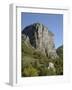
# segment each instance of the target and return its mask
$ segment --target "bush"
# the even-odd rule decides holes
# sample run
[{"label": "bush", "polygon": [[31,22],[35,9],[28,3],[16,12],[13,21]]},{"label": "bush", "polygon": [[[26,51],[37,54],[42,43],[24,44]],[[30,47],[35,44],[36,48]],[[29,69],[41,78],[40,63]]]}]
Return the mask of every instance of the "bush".
[{"label": "bush", "polygon": [[24,68],[23,73],[22,71],[22,76],[30,77],[33,76],[38,76],[38,72],[37,69],[36,69],[30,65],[30,66]]},{"label": "bush", "polygon": [[63,75],[63,59],[57,58],[59,59],[54,60],[54,64],[56,69],[56,74],[59,75]]},{"label": "bush", "polygon": [[41,53],[40,52],[36,52],[36,50],[33,54],[33,57],[36,59],[41,59],[42,57]]},{"label": "bush", "polygon": [[55,73],[53,69],[48,69],[48,67],[43,66],[45,67],[40,67],[39,70],[39,76],[45,76],[56,75],[56,71]]}]

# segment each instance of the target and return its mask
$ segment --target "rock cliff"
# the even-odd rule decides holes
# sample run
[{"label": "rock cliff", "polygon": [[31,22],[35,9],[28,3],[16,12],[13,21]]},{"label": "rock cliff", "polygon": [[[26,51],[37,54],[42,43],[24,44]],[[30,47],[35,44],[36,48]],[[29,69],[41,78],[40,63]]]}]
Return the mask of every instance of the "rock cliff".
[{"label": "rock cliff", "polygon": [[30,42],[31,46],[37,50],[42,52],[40,53],[42,53],[48,57],[49,57],[49,56],[53,58],[57,57],[56,50],[55,49],[54,38],[54,34],[50,31],[49,31],[47,27],[40,23],[35,23],[26,27],[22,30],[22,36],[24,39],[25,40],[29,42]]}]

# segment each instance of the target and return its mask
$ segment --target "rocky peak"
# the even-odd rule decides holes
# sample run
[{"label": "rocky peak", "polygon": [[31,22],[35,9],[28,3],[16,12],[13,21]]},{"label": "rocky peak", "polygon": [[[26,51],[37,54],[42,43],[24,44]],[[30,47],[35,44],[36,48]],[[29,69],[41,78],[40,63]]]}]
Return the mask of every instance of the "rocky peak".
[{"label": "rocky peak", "polygon": [[33,47],[37,50],[40,51],[47,56],[50,56],[54,58],[54,57],[58,57],[57,56],[55,48],[54,39],[54,34],[50,31],[49,31],[47,27],[40,23],[35,23],[26,27],[22,30],[22,37],[24,34],[24,38],[25,36],[30,39],[29,40],[29,41],[32,46]]}]

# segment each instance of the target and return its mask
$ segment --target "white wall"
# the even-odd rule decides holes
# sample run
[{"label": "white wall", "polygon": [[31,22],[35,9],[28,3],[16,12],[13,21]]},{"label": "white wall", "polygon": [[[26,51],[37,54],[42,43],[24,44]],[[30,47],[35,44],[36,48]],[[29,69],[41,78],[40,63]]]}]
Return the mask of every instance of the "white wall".
[{"label": "white wall", "polygon": [[[46,89],[49,90],[47,89],[54,90],[71,90],[71,86],[72,82],[71,83],[60,84],[56,84],[52,85],[54,84],[47,85],[41,86],[43,85],[38,85],[32,86],[34,85],[30,86],[18,87],[13,87],[12,89],[12,87],[8,85],[9,77],[9,4],[12,3],[20,3],[18,2],[23,3],[27,4],[26,3],[35,5],[35,1],[37,2],[41,2],[41,4],[44,4],[44,2],[47,6],[48,2],[50,2],[52,6],[64,6],[68,7],[72,10],[72,4],[71,6],[72,1],[71,3],[72,0],[48,0],[50,1],[46,0],[0,0],[0,90],[1,90],[5,89],[3,90],[9,89],[7,90],[16,89],[20,90],[18,89],[33,90],[38,90],[38,89],[42,90]],[[69,57],[70,55],[69,59],[72,59],[71,54],[72,56],[71,52],[72,54],[71,50],[72,52],[72,33],[71,26],[68,31],[69,31],[69,35],[68,39],[69,37],[69,43],[68,41],[69,45],[68,51],[69,53]],[[71,23],[72,25],[72,17],[71,17],[70,16]],[[72,16],[72,12],[71,10],[71,16]],[[71,68],[72,70],[72,66],[71,64]],[[72,76],[72,71],[71,74]],[[72,77],[71,80],[72,81]]]}]

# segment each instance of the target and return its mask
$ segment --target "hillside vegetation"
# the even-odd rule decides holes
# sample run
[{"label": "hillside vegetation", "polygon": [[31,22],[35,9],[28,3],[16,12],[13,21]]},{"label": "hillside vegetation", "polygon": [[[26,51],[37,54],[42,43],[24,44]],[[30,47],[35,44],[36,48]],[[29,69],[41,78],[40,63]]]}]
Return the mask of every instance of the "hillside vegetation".
[{"label": "hillside vegetation", "polygon": [[[28,43],[23,40],[22,40],[21,44],[22,42],[22,64],[21,62],[22,65],[22,69],[21,67],[22,73],[22,77],[26,77],[41,76],[46,76],[59,75],[63,75],[63,46],[62,46],[57,49],[57,53],[59,57],[58,57],[54,59],[53,59],[50,57],[48,57],[44,55],[40,52],[35,49]],[[54,64],[54,70],[53,68],[49,68],[48,70],[49,64],[50,62]]]}]

